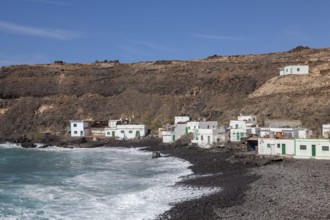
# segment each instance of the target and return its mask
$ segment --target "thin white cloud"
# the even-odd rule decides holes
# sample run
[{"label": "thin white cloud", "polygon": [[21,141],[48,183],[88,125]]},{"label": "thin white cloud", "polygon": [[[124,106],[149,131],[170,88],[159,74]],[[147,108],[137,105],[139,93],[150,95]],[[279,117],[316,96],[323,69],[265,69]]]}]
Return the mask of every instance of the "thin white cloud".
[{"label": "thin white cloud", "polygon": [[26,0],[24,1],[30,2],[34,2],[48,4],[57,5],[61,5],[65,6],[70,4],[67,2],[60,1],[50,0]]},{"label": "thin white cloud", "polygon": [[235,41],[239,41],[243,40],[242,38],[229,36],[220,36],[214,35],[198,34],[189,34],[194,37],[206,39],[217,40],[226,40]]},{"label": "thin white cloud", "polygon": [[59,40],[67,40],[79,38],[83,37],[82,33],[63,30],[50,29],[38,28],[20,25],[2,21],[0,21],[0,31],[5,32],[23,35],[27,35],[46,38],[51,38]]}]

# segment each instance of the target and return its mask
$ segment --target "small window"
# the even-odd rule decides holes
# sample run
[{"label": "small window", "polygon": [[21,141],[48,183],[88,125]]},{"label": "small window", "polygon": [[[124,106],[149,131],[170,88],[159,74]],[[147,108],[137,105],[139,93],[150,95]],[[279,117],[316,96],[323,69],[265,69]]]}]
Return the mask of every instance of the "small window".
[{"label": "small window", "polygon": [[74,134],[78,134],[78,131],[74,131]]},{"label": "small window", "polygon": [[73,127],[77,127],[77,124],[73,124]]},{"label": "small window", "polygon": [[124,130],[121,130],[121,133],[125,133]]},{"label": "small window", "polygon": [[307,146],[305,145],[300,145],[300,150],[306,150],[307,148]]},{"label": "small window", "polygon": [[267,144],[267,147],[270,148],[271,148],[271,144]]},{"label": "small window", "polygon": [[322,146],[322,151],[329,151],[329,146]]},{"label": "small window", "polygon": [[209,129],[210,126],[208,124],[207,128]]},{"label": "small window", "polygon": [[280,144],[277,144],[277,148],[280,148]]},{"label": "small window", "polygon": [[133,133],[133,131],[129,131],[129,133]]},{"label": "small window", "polygon": [[201,139],[203,142],[203,135],[201,135]]},{"label": "small window", "polygon": [[300,70],[300,68],[297,68],[297,72],[301,71]]},{"label": "small window", "polygon": [[110,135],[112,133],[108,132],[107,131],[107,135]]}]

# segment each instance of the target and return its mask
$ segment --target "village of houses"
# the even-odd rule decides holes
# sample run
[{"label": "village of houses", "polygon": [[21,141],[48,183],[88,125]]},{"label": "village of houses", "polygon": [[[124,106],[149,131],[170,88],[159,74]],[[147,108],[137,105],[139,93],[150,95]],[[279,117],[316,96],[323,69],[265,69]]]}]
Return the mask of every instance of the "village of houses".
[{"label": "village of houses", "polygon": [[[316,139],[311,129],[303,128],[299,120],[265,120],[263,127],[259,126],[257,115],[239,115],[236,120],[231,120],[228,127],[219,125],[217,121],[193,120],[188,116],[174,116],[174,125],[167,125],[158,129],[158,135],[164,143],[172,143],[187,135],[192,134],[191,143],[203,148],[217,147],[224,146],[230,142],[239,144],[243,143],[245,151],[252,152],[257,155],[268,156],[276,156],[296,158],[330,159],[330,141],[329,137],[330,131],[330,124],[322,124],[322,136]],[[121,140],[138,139],[145,137],[149,133],[146,125],[140,124],[131,124],[129,119],[124,120],[121,119],[117,120],[109,120],[107,127],[91,127],[91,121],[85,120],[70,120],[71,137],[114,138]],[[309,74],[309,67],[305,65],[297,65],[293,66],[287,66],[280,69],[280,76],[291,75],[289,74],[302,75]]]}]

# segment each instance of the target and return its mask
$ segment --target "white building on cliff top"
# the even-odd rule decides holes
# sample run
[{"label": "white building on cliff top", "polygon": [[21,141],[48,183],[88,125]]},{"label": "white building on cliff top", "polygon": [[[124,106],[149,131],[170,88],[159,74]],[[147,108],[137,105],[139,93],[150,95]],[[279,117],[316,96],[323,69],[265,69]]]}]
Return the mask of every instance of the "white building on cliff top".
[{"label": "white building on cliff top", "polygon": [[309,74],[309,66],[307,65],[293,65],[289,66],[286,66],[282,68],[280,68],[280,74],[281,76],[294,74],[295,75],[304,75]]}]

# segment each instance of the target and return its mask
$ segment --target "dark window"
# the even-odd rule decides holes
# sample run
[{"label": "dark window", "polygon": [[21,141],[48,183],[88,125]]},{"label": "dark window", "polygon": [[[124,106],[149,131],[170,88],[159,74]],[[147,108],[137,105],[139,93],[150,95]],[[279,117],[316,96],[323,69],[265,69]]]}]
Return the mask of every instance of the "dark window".
[{"label": "dark window", "polygon": [[124,133],[123,129],[121,132],[122,133]]},{"label": "dark window", "polygon": [[78,134],[78,132],[76,131],[74,131],[74,134]]},{"label": "dark window", "polygon": [[133,133],[133,131],[129,131],[129,133]]},{"label": "dark window", "polygon": [[77,124],[73,124],[73,127],[77,127]]},{"label": "dark window", "polygon": [[307,148],[307,146],[305,145],[300,145],[300,150],[306,150]]},{"label": "dark window", "polygon": [[280,144],[277,144],[277,148],[280,148]]},{"label": "dark window", "polygon": [[322,151],[329,151],[329,146],[322,146]]},{"label": "dark window", "polygon": [[267,147],[270,148],[271,148],[271,144],[267,144]]},{"label": "dark window", "polygon": [[300,68],[297,68],[297,72],[301,71],[300,70]]}]

